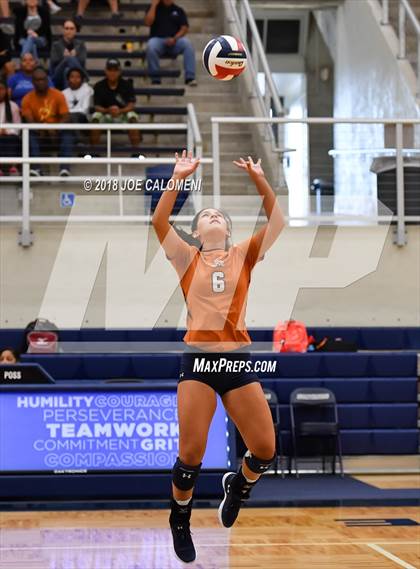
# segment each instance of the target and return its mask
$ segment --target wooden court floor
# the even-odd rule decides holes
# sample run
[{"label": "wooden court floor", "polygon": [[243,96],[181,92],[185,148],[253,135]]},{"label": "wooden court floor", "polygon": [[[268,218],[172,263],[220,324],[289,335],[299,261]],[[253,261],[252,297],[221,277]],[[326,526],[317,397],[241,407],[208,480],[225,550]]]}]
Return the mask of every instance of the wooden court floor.
[{"label": "wooden court floor", "polygon": [[[188,566],[197,569],[386,569],[402,567],[406,569],[420,569],[420,525],[390,525],[398,520],[411,520],[420,523],[420,510],[415,507],[348,507],[344,508],[244,508],[234,527],[230,530],[220,527],[215,509],[197,509],[193,511],[192,530],[198,556],[196,561]],[[188,567],[175,558],[172,549],[167,510],[98,510],[94,511],[65,511],[0,513],[0,569],[162,569]],[[379,486],[386,486],[385,476],[377,479]],[[396,486],[398,477],[392,476],[392,484]],[[417,476],[410,485],[416,487]],[[407,481],[400,480],[400,485]]]}]

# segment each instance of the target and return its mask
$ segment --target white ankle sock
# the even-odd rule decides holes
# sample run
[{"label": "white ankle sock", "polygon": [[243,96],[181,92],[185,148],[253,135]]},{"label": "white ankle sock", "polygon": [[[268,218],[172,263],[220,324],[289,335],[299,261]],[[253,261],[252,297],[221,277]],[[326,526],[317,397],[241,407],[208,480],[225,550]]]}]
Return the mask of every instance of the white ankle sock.
[{"label": "white ankle sock", "polygon": [[251,484],[252,484],[258,481],[259,478],[255,479],[255,480],[247,478],[244,473],[243,469],[241,466],[241,471],[242,475],[247,482]]},{"label": "white ankle sock", "polygon": [[186,500],[176,500],[175,498],[176,503],[181,506],[185,506],[188,505],[191,500],[191,498],[190,498]]}]

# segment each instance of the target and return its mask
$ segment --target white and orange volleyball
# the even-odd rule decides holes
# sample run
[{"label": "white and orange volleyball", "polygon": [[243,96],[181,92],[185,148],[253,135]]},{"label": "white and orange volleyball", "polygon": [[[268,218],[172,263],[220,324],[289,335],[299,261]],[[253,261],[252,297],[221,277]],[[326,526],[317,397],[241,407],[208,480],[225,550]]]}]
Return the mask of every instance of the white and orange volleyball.
[{"label": "white and orange volleyball", "polygon": [[247,61],[247,56],[245,48],[240,40],[231,36],[226,35],[222,35],[208,42],[204,49],[202,58],[204,66],[210,75],[216,79],[225,81],[230,80],[239,75],[245,70]]}]

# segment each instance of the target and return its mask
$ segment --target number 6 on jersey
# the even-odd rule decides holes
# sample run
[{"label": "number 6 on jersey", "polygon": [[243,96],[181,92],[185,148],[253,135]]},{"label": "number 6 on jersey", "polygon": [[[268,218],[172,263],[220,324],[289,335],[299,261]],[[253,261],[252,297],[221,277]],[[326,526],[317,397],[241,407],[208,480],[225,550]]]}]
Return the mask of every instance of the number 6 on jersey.
[{"label": "number 6 on jersey", "polygon": [[224,272],[220,271],[216,271],[212,273],[212,288],[213,292],[215,292],[219,293],[224,291],[225,289]]}]

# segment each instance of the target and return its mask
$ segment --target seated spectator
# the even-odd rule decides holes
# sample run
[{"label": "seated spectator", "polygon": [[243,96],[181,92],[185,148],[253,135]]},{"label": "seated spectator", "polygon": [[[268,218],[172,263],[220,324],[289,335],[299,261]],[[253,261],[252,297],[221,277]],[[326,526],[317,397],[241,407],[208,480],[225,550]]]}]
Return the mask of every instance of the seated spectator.
[{"label": "seated spectator", "polygon": [[151,5],[147,11],[144,19],[145,25],[150,26],[150,38],[147,43],[146,55],[148,66],[148,72],[152,80],[152,84],[160,84],[160,79],[157,75],[160,69],[159,57],[166,54],[175,57],[182,53],[184,58],[185,85],[196,86],[195,73],[195,56],[194,49],[189,39],[185,37],[188,31],[189,26],[187,16],[184,10],[180,7],[174,4],[173,0],[153,0]]},{"label": "seated spectator", "polygon": [[[90,0],[78,0],[78,5],[77,12],[74,19],[79,27],[81,27],[85,13],[86,9],[90,2]],[[107,0],[111,11],[111,17],[113,20],[117,20],[121,19],[122,15],[118,9],[118,0]]]},{"label": "seated spectator", "polygon": [[43,49],[49,52],[51,48],[51,35],[50,16],[48,8],[42,6],[38,6],[38,0],[25,0],[25,5],[19,6],[15,9],[15,48],[21,51],[21,55],[28,52],[32,54],[38,60],[38,49]]},{"label": "seated spectator", "polygon": [[86,57],[87,53],[86,47],[83,41],[76,38],[77,28],[73,20],[69,19],[64,21],[63,28],[63,37],[53,43],[50,56],[50,64],[51,74],[53,78],[54,84],[57,88],[62,90],[67,87],[66,81],[66,77],[68,69],[78,67],[85,74]]},{"label": "seated spectator", "polygon": [[[63,123],[68,122],[69,111],[64,95],[56,89],[48,86],[48,79],[47,72],[41,67],[37,67],[33,73],[33,80],[34,90],[26,95],[22,101],[22,116],[26,122],[33,123]],[[31,156],[38,157],[41,155],[40,144],[40,139],[47,140],[55,145],[59,141],[59,155],[63,157],[71,157],[73,153],[73,144],[74,140],[72,131],[63,129],[62,131],[55,130],[47,131],[43,130],[38,132],[30,130],[30,150]],[[62,164],[60,167],[60,176],[68,176],[70,172],[68,165]],[[31,174],[37,176],[42,175],[39,167],[31,168]]]},{"label": "seated spectator", "polygon": [[69,122],[76,123],[87,123],[89,113],[93,98],[93,88],[84,81],[85,76],[77,66],[76,68],[70,68],[67,75],[68,87],[63,91],[70,113]]},{"label": "seated spectator", "polygon": [[[6,82],[0,79],[0,125],[6,123],[20,123],[21,121],[20,114],[18,106],[14,102],[9,100],[8,90]],[[21,147],[20,143],[19,130],[15,129],[5,129],[0,127],[0,156],[5,157],[15,157],[21,155]],[[0,161],[0,176],[2,176],[8,171],[9,175],[16,176],[19,172],[15,165],[7,164],[9,165],[2,166]]]},{"label": "seated spectator", "polygon": [[19,362],[19,355],[18,351],[13,348],[9,347],[5,347],[0,349],[0,365],[6,365],[15,364]]},{"label": "seated spectator", "polygon": [[[37,62],[31,53],[25,53],[20,60],[20,69],[8,78],[8,84],[10,97],[20,108],[23,97],[28,93],[34,89],[32,78],[33,72],[37,65]],[[50,87],[54,86],[50,78],[48,78],[48,83]]]},{"label": "seated spectator", "polygon": [[[94,85],[94,106],[95,112],[92,117],[92,122],[103,123],[137,123],[139,118],[135,110],[135,96],[132,82],[121,77],[121,66],[119,60],[112,58],[107,60],[105,71],[105,78]],[[128,135],[132,146],[138,146],[140,142],[140,133],[136,130],[129,130]],[[100,130],[95,130],[91,132],[91,143],[94,145],[99,143],[101,132]]]},{"label": "seated spectator", "polygon": [[[6,18],[10,18],[11,16],[10,11],[9,0],[0,0],[0,17],[1,19]],[[8,34],[13,35],[14,31],[14,27],[10,24],[1,22],[1,25],[2,29],[5,34]]]},{"label": "seated spectator", "polygon": [[11,43],[10,38],[0,27],[0,76],[7,77],[14,73],[14,66],[12,61],[11,50]]}]

